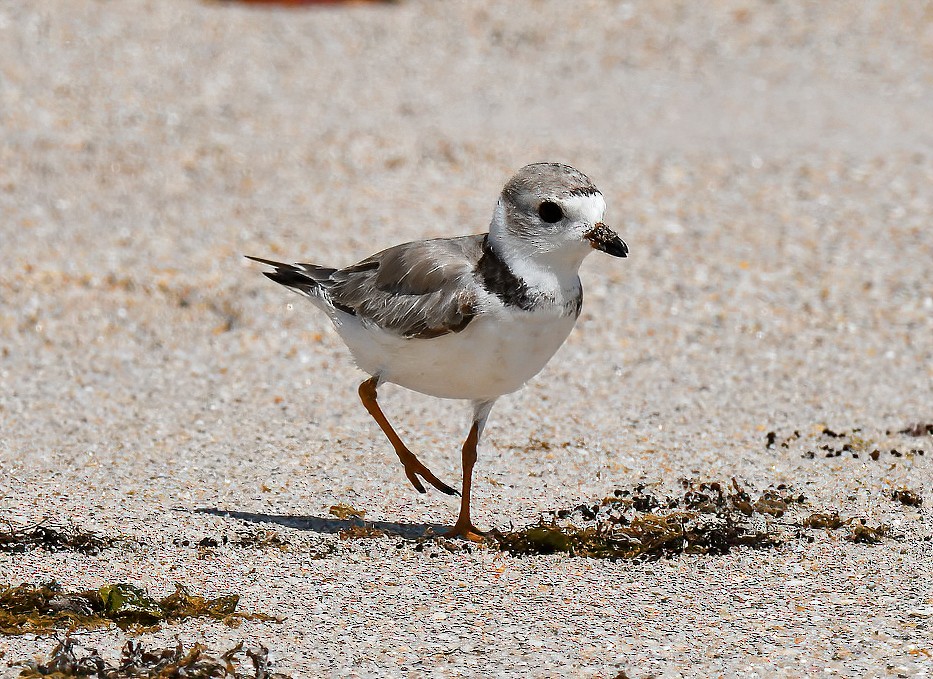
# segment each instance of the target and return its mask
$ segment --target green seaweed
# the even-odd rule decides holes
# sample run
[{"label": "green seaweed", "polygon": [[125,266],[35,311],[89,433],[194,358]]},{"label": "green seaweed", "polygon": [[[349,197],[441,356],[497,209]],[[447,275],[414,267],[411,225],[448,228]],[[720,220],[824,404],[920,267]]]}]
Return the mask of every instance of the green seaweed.
[{"label": "green seaweed", "polygon": [[243,619],[269,621],[276,618],[260,613],[240,613],[236,611],[239,599],[236,594],[210,598],[190,594],[183,586],[177,584],[174,592],[161,599],[154,599],[144,589],[128,583],[107,584],[99,589],[65,593],[57,582],[36,585],[30,584],[0,587],[0,633],[10,635],[31,633],[38,634],[48,633],[58,630],[93,629],[113,624],[124,629],[148,630],[164,623],[190,618],[211,618],[236,627]]},{"label": "green seaweed", "polygon": [[151,598],[145,590],[128,583],[119,583],[102,586],[97,592],[103,608],[102,615],[115,621],[124,621],[141,625],[153,625],[165,619],[165,613],[158,603]]}]

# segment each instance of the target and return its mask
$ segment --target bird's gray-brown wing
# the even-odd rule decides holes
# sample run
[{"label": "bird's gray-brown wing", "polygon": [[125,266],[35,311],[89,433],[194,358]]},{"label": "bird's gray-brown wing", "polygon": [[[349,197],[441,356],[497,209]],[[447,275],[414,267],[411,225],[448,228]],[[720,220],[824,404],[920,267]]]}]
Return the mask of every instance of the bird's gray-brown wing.
[{"label": "bird's gray-brown wing", "polygon": [[390,248],[349,267],[335,271],[321,284],[334,307],[405,337],[414,338],[432,338],[463,330],[476,314],[474,271],[482,252],[483,234],[456,238],[437,239],[407,243]]}]

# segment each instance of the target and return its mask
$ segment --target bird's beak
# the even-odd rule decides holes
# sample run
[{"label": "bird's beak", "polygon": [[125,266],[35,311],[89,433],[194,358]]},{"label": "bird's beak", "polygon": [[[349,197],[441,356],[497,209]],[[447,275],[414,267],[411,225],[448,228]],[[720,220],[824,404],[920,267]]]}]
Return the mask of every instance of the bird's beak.
[{"label": "bird's beak", "polygon": [[625,242],[611,229],[603,223],[597,222],[592,230],[585,234],[585,238],[589,241],[592,247],[617,257],[627,257],[628,252],[628,248]]}]

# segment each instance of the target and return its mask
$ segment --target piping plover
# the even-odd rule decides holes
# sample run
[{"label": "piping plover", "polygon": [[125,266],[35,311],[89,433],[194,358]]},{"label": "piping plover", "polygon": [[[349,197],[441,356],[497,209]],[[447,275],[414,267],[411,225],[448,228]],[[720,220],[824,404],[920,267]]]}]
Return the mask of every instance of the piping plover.
[{"label": "piping plover", "polygon": [[595,249],[617,257],[627,257],[628,246],[602,221],[606,205],[602,195],[585,175],[568,165],[538,162],[521,168],[505,185],[495,207],[488,233],[399,244],[343,269],[303,263],[289,264],[249,257],[275,268],[265,276],[303,295],[327,314],[360,368],[371,376],[358,387],[362,403],[384,432],[404,466],[407,477],[418,492],[426,492],[422,479],[448,495],[458,492],[438,479],[405,445],[385,417],[377,401],[377,388],[387,381],[435,397],[472,401],[473,421],[462,448],[463,476],[459,517],[448,534],[478,541],[483,534],[472,523],[470,512],[472,473],[477,456],[477,447],[492,406],[499,397],[515,391],[539,372],[566,339],[580,314],[583,296],[578,270],[585,257]]}]

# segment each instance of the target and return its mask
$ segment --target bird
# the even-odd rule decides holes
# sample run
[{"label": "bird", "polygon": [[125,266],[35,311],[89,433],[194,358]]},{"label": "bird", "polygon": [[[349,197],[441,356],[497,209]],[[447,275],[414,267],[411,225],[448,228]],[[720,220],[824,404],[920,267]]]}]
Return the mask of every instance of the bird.
[{"label": "bird", "polygon": [[[460,496],[459,515],[446,536],[481,542],[487,535],[472,522],[470,500],[477,449],[493,405],[502,396],[516,391],[538,373],[566,340],[582,310],[583,291],[578,272],[585,257],[596,249],[620,259],[628,256],[628,245],[604,222],[605,198],[588,177],[569,165],[553,162],[526,164],[507,181],[497,200],[487,233],[407,242],[391,247],[343,269],[308,263],[284,263],[252,256],[246,258],[274,268],[263,275],[306,298],[326,313],[360,369],[370,376],[357,387],[360,401],[391,443],[414,489],[426,493],[424,481],[445,494]],[[472,422],[461,448],[462,482],[459,492],[441,480],[411,452],[387,419],[377,400],[378,389],[387,382],[437,398],[466,400],[472,404]]]}]

